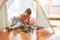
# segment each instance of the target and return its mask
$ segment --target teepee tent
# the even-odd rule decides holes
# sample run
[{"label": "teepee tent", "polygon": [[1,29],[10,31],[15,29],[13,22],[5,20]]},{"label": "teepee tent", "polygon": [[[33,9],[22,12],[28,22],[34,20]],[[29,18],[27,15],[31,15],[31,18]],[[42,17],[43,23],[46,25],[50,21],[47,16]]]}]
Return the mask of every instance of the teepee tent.
[{"label": "teepee tent", "polygon": [[36,22],[37,23],[33,24],[39,27],[45,27],[43,28],[47,27],[45,28],[51,28],[53,31],[54,34],[54,30],[50,24],[47,18],[43,9],[38,0],[34,0],[36,3],[37,8],[36,9]]}]

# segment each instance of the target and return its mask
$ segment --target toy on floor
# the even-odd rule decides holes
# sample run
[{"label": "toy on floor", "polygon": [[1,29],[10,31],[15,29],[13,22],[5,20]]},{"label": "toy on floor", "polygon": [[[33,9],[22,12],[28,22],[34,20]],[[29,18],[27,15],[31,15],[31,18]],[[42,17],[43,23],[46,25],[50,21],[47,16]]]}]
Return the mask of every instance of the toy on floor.
[{"label": "toy on floor", "polygon": [[[16,24],[13,26],[11,28],[16,30],[18,33],[22,31],[22,32],[29,33],[30,33],[32,29],[28,24],[28,22],[26,22],[24,23],[24,27],[22,27],[17,21]],[[14,22],[15,22],[15,21],[14,20]]]},{"label": "toy on floor", "polygon": [[30,33],[32,29],[28,24],[29,23],[25,22],[25,25],[23,29],[23,32],[28,33]]},{"label": "toy on floor", "polygon": [[27,25],[25,25],[23,31],[23,32],[30,33],[31,31],[29,26]]}]

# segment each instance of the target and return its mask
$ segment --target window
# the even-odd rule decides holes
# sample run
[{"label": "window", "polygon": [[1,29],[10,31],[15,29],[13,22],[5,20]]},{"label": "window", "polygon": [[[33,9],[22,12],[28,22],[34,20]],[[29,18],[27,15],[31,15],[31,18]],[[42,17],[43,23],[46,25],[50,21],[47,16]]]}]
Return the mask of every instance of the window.
[{"label": "window", "polygon": [[60,7],[60,0],[52,0],[52,6],[56,7]]}]

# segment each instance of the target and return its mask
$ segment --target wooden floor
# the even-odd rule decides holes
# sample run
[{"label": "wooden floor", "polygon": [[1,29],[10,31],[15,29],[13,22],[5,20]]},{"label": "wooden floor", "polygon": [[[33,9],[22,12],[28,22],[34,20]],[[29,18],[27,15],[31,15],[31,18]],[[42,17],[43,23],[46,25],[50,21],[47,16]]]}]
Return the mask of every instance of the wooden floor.
[{"label": "wooden floor", "polygon": [[[38,29],[40,30],[35,30],[35,34],[34,32],[32,33],[26,34],[28,33],[20,32],[19,33],[15,30],[10,30],[12,31],[2,32],[4,31],[0,30],[0,40],[42,40],[46,40],[52,36],[51,33],[46,30],[42,29]],[[29,36],[29,34],[30,34],[30,35]],[[36,39],[34,39],[34,38],[35,38]]]}]

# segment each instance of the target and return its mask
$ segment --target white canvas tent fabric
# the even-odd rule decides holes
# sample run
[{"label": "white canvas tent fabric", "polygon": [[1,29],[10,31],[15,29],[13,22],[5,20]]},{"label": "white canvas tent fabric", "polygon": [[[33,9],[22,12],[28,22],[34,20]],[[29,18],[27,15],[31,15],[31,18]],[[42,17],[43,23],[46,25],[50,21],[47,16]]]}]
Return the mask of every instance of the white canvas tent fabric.
[{"label": "white canvas tent fabric", "polygon": [[11,6],[14,1],[15,0],[8,0],[6,3],[7,10],[10,6]]},{"label": "white canvas tent fabric", "polygon": [[50,29],[51,27],[51,31],[49,32],[53,32],[50,34],[54,34],[55,32],[51,25],[50,24],[47,18],[43,9],[38,0],[35,0],[37,8],[36,9],[36,23],[33,25],[36,25],[38,27],[44,27],[45,29],[45,27]]},{"label": "white canvas tent fabric", "polygon": [[41,27],[39,26],[44,27],[51,27],[51,26],[46,16],[44,11],[39,2],[37,3],[36,4],[37,8],[36,6],[36,24],[34,24],[38,26]]},{"label": "white canvas tent fabric", "polygon": [[43,27],[50,27],[51,26],[46,16],[41,9],[37,7],[36,11],[37,9],[36,14],[36,25]]}]

